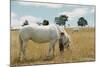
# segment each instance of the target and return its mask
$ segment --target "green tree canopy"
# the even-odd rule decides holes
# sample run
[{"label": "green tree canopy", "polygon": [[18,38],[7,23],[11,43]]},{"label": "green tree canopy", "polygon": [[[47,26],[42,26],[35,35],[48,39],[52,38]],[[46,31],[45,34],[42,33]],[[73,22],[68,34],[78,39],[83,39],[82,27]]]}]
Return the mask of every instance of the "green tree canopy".
[{"label": "green tree canopy", "polygon": [[66,22],[67,20],[68,22],[68,16],[64,15],[60,15],[59,17],[55,17],[55,20],[56,24],[60,25],[65,26]]},{"label": "green tree canopy", "polygon": [[87,19],[86,21],[84,17],[80,17],[77,23],[79,27],[80,26],[84,26],[88,25]]}]

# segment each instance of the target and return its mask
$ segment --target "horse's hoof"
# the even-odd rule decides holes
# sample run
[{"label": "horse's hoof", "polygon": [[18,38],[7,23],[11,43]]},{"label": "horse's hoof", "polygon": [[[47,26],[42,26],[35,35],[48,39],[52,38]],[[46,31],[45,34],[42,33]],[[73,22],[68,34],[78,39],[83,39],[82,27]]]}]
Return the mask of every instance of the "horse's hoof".
[{"label": "horse's hoof", "polygon": [[54,58],[54,56],[48,56],[47,59],[50,60]]},{"label": "horse's hoof", "polygon": [[47,56],[47,58],[50,58],[52,56]]},{"label": "horse's hoof", "polygon": [[17,62],[22,62],[23,59],[20,57],[19,56]]},{"label": "horse's hoof", "polygon": [[27,60],[23,58],[22,58],[19,57],[18,60],[18,62],[23,62]]}]

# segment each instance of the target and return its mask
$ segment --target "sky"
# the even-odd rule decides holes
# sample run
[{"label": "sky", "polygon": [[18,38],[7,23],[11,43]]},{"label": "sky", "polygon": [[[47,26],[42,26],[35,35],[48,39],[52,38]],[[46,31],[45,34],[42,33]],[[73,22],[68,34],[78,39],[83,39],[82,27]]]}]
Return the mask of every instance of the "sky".
[{"label": "sky", "polygon": [[59,16],[63,14],[68,16],[68,21],[66,21],[66,27],[69,23],[72,27],[74,26],[75,27],[77,26],[77,22],[80,17],[84,17],[87,21],[89,26],[94,27],[95,25],[95,6],[77,5],[65,4],[49,3],[32,2],[26,1],[28,2],[24,1],[11,1],[11,27],[18,27],[22,25],[25,20],[28,20],[29,22],[29,24],[40,22],[42,23],[44,19],[49,20],[50,25],[51,24],[55,22],[54,19],[54,18]]}]

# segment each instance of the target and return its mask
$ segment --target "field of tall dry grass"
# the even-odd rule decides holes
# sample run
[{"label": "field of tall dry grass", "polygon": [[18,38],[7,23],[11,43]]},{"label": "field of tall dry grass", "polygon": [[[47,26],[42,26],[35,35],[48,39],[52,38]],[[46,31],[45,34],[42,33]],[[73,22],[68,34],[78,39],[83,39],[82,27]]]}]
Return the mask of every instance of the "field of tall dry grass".
[{"label": "field of tall dry grass", "polygon": [[78,62],[93,61],[95,60],[95,29],[93,28],[83,28],[81,29],[77,32],[72,32],[74,31],[71,28],[67,29],[66,28],[66,33],[67,31],[70,36],[71,40],[70,47],[69,49],[65,49],[65,51],[63,55],[61,56],[59,51],[59,47],[58,43],[56,43],[55,52],[55,57],[49,60],[44,60],[46,57],[48,53],[48,43],[39,44],[31,41],[29,41],[26,49],[26,57],[27,61],[23,62],[18,62],[17,59],[18,61],[19,46],[18,35],[18,31],[11,31],[11,42],[10,46],[11,44],[10,50],[11,48],[11,65],[29,65],[44,64],[48,64],[59,63],[63,63]]}]

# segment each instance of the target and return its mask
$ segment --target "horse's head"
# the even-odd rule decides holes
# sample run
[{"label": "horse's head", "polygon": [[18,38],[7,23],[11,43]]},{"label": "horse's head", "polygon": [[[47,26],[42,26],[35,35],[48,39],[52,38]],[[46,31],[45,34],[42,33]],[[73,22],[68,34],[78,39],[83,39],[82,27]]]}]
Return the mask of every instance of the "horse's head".
[{"label": "horse's head", "polygon": [[60,35],[59,44],[60,52],[63,52],[64,51],[64,47],[70,48],[69,47],[70,40],[68,34],[67,36],[65,32],[61,32]]}]

